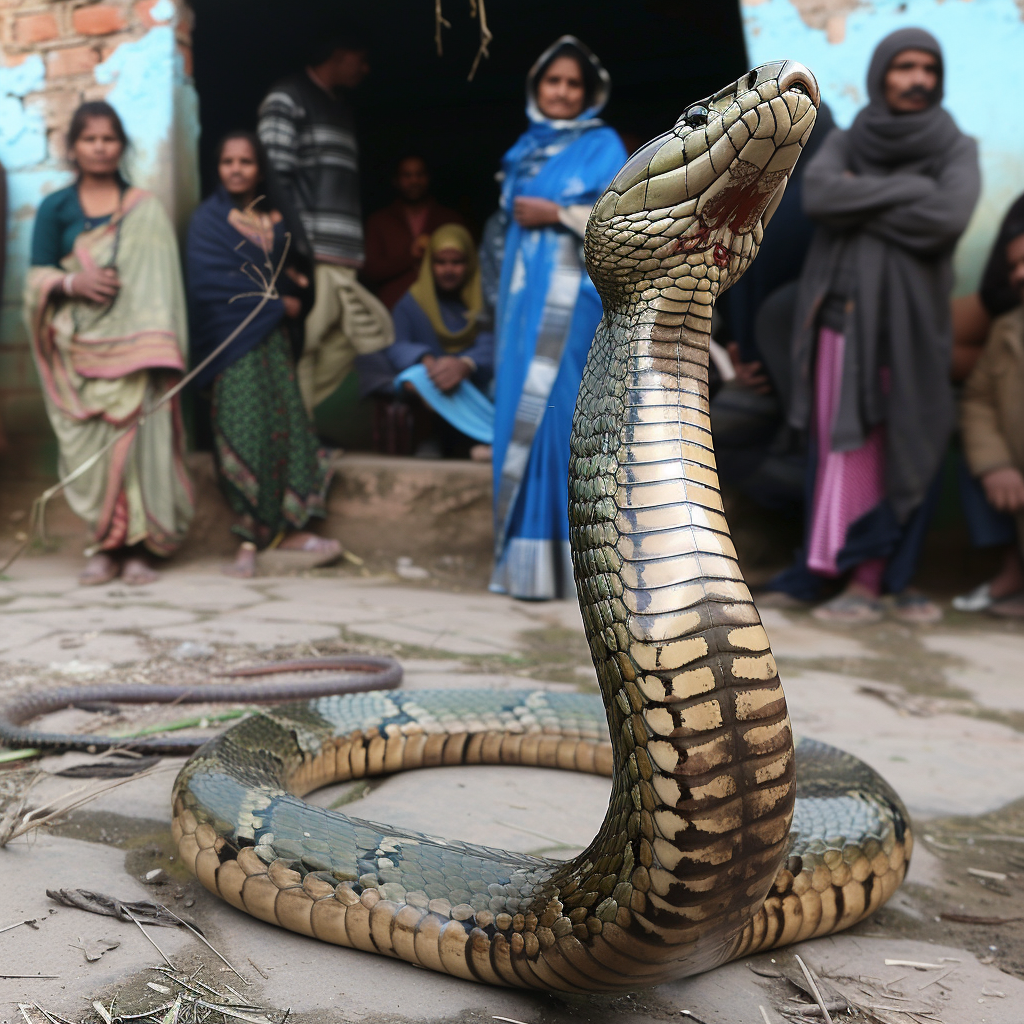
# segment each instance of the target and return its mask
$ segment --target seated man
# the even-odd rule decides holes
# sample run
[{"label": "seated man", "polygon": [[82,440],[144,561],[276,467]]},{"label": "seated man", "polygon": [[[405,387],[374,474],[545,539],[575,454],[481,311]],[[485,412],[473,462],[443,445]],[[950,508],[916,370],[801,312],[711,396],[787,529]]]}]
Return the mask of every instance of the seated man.
[{"label": "seated man", "polygon": [[367,220],[365,238],[365,261],[362,272],[363,280],[388,308],[392,309],[415,281],[431,234],[440,226],[450,223],[463,224],[460,214],[439,204],[430,193],[430,175],[424,158],[410,154],[399,161],[393,181],[397,196],[390,205],[372,214]]},{"label": "seated man", "polygon": [[[972,475],[980,482],[989,505],[997,512],[1013,516],[1017,543],[1006,545],[1001,572],[968,598],[988,598],[979,604],[993,614],[1024,619],[1024,565],[1021,560],[1024,537],[1024,306],[1018,305],[994,321],[983,352],[966,383],[961,411],[961,425],[966,462]],[[1024,301],[1024,217],[1002,231],[1009,281],[1020,302]],[[973,611],[962,599],[958,607]]]},{"label": "seated man", "polygon": [[[493,409],[478,389],[486,387],[493,373],[494,334],[484,319],[480,272],[475,247],[466,228],[451,223],[438,229],[430,238],[416,281],[392,310],[397,340],[374,359],[378,363],[387,362],[387,370],[405,395],[418,396],[413,408],[420,422],[418,434],[437,434],[436,439],[422,436],[417,455],[460,454],[469,448],[471,438],[489,445],[493,437]],[[430,410],[441,417],[437,422]]]}]

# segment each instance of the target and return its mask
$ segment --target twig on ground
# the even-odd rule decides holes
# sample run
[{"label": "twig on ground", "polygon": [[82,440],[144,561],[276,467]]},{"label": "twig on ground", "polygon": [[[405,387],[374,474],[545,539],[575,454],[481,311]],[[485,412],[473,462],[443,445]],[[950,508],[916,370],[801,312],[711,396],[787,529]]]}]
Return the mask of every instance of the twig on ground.
[{"label": "twig on ground", "polygon": [[139,929],[145,937],[157,950],[171,969],[176,970],[174,965],[161,948],[145,929],[141,923],[126,908],[126,912],[129,918]]},{"label": "twig on ground", "polygon": [[971,867],[967,867],[967,873],[980,879],[998,881],[1005,881],[1008,876],[1004,873]]},{"label": "twig on ground", "polygon": [[[86,787],[79,787],[63,797],[55,799],[42,807],[29,812],[22,820],[22,824],[6,832],[0,827],[0,848],[29,831],[50,824],[63,815],[81,806],[118,787],[163,771],[177,770],[177,766],[161,764],[124,778],[113,780],[90,789]],[[36,816],[48,812],[42,817]],[[67,802],[59,804],[62,799]]]},{"label": "twig on ground", "polygon": [[934,984],[939,983],[959,968],[955,966],[949,968],[941,974],[928,980],[918,987],[919,992]]},{"label": "twig on ground", "polygon": [[201,933],[188,922],[181,918],[168,908],[162,905],[157,905],[173,918],[179,922],[198,938],[246,985],[250,984],[249,980],[244,977]]},{"label": "twig on ground", "polygon": [[26,919],[4,927],[0,929],[0,933],[3,933],[24,925],[35,926],[37,919]]},{"label": "twig on ground", "polygon": [[1024,917],[996,917],[980,916],[950,912],[942,912],[939,916],[942,920],[964,924],[993,926],[1019,922],[1024,920]]},{"label": "twig on ground", "polygon": [[264,972],[251,958],[247,958],[250,964],[257,973],[261,975],[265,980],[269,980],[269,975]]},{"label": "twig on ground", "polygon": [[834,1024],[825,1002],[822,996],[815,980],[811,972],[803,960],[798,954],[794,954],[794,958],[801,969],[810,988],[812,994],[820,1008],[825,1024]]},{"label": "twig on ground", "polygon": [[35,748],[22,748],[24,749],[7,750],[0,752],[0,764],[12,763],[17,761],[31,758],[39,755],[42,751]]}]

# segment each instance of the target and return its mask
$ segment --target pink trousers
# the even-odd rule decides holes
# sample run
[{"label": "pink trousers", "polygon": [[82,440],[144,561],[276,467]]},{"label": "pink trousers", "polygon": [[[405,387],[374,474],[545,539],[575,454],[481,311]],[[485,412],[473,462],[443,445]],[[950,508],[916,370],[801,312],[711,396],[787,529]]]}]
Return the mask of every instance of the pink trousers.
[{"label": "pink trousers", "polygon": [[[879,504],[884,497],[885,433],[882,424],[873,428],[863,446],[853,451],[838,452],[831,450],[831,434],[840,401],[845,340],[843,334],[821,327],[818,338],[815,387],[815,415],[817,463],[807,564],[811,571],[827,577],[838,577],[837,557],[844,546],[849,526]],[[862,581],[877,591],[884,563],[880,559],[864,565],[866,579]]]}]

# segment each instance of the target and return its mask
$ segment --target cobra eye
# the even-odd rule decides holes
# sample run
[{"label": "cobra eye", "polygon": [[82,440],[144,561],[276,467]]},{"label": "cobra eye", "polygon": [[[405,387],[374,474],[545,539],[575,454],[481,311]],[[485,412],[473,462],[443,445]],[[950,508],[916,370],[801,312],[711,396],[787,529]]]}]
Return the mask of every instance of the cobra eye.
[{"label": "cobra eye", "polygon": [[808,92],[805,86],[799,83],[795,83],[788,87],[787,91],[801,94],[808,95]]},{"label": "cobra eye", "polygon": [[686,124],[691,128],[700,127],[706,125],[708,120],[708,109],[702,105],[695,105],[686,111],[683,118]]}]

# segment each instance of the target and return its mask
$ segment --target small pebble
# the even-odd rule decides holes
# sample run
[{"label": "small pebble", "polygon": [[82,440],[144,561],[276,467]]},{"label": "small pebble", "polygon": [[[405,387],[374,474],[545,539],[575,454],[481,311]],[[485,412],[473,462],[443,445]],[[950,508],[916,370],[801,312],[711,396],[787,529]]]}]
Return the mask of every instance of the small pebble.
[{"label": "small pebble", "polygon": [[407,556],[402,556],[397,559],[396,566],[396,574],[401,578],[409,580],[420,580],[429,578],[430,574],[428,570],[414,564],[413,559]]},{"label": "small pebble", "polygon": [[195,902],[194,898],[189,898],[184,901],[184,905],[186,908],[190,908],[194,906]]},{"label": "small pebble", "polygon": [[162,868],[159,868],[148,871],[144,876],[144,881],[148,884],[154,885],[159,884],[165,881],[167,877],[166,873]]},{"label": "small pebble", "polygon": [[170,652],[170,656],[178,661],[188,660],[203,659],[211,657],[215,654],[215,650],[207,644],[188,641],[181,643]]}]

